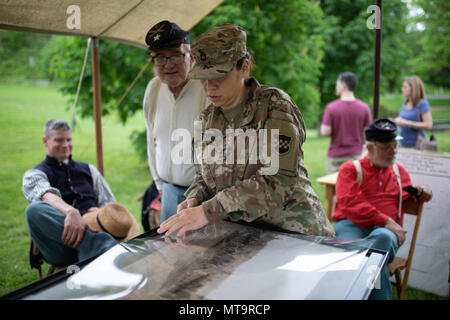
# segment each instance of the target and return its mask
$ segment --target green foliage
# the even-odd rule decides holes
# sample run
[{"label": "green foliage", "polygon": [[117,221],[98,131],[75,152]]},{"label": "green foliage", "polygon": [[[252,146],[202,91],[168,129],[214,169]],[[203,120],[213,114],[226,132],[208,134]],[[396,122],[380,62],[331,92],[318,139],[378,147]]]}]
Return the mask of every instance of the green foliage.
[{"label": "green foliage", "polygon": [[[345,0],[339,1],[323,0],[319,3],[324,13],[324,17],[327,27],[322,34],[326,44],[324,50],[323,69],[320,83],[321,101],[320,109],[324,109],[326,104],[337,98],[335,92],[335,86],[338,75],[342,72],[349,71],[355,73],[359,79],[359,83],[355,93],[357,97],[369,103],[373,93],[374,44],[375,30],[367,28],[367,19],[373,14],[366,9],[375,2],[367,0]],[[402,72],[407,56],[407,47],[403,40],[407,22],[406,16],[408,11],[405,3],[400,0],[383,1],[381,64],[381,92],[397,91],[402,81]]]},{"label": "green foliage", "polygon": [[135,130],[131,133],[130,138],[136,152],[139,156],[142,162],[146,162],[147,160],[147,142],[146,129],[142,130]]},{"label": "green foliage", "polygon": [[21,82],[25,81],[43,79],[47,76],[44,68],[45,54],[41,49],[50,41],[51,37],[50,35],[12,31],[0,30],[0,61],[0,80],[3,82]]},{"label": "green foliage", "polygon": [[[109,114],[142,68],[146,63],[149,54],[144,50],[112,41],[99,41],[102,107],[102,115]],[[84,58],[87,43],[87,39],[75,37],[53,37],[50,51],[49,71],[54,83],[58,85],[63,94],[68,96],[69,106],[73,105]],[[142,109],[142,102],[145,89],[148,82],[152,77],[151,67],[148,67],[142,76],[136,83],[126,97],[115,110],[124,124],[135,112]],[[91,52],[89,50],[89,56],[84,75],[77,107],[82,117],[92,117],[93,111],[93,101]]]},{"label": "green foliage", "polygon": [[247,31],[247,46],[254,56],[257,65],[252,71],[252,75],[262,84],[278,87],[288,93],[294,100],[301,111],[307,125],[311,125],[318,116],[319,93],[317,89],[320,72],[323,42],[320,32],[324,28],[321,9],[317,4],[304,0],[267,1],[253,0],[246,1],[238,0],[226,0],[192,29],[193,38],[212,27],[229,22],[242,26]]},{"label": "green foliage", "polygon": [[424,14],[416,18],[415,22],[424,24],[425,28],[423,31],[414,31],[415,43],[414,50],[408,63],[412,74],[416,74],[420,77],[427,83],[445,87],[450,87],[450,36],[449,38],[450,5],[447,0],[415,0],[413,3],[424,9]]}]

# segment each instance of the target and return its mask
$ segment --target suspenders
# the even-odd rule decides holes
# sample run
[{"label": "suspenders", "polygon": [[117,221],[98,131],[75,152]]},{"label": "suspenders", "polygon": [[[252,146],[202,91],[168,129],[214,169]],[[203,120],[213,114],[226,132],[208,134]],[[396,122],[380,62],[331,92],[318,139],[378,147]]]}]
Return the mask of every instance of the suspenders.
[{"label": "suspenders", "polygon": [[[397,163],[394,163],[393,167],[395,175],[396,175],[397,183],[399,187],[399,201],[398,212],[396,221],[397,223],[400,218],[402,209],[402,194],[401,179]],[[359,186],[361,186],[362,181],[363,177],[362,169],[359,160],[354,160],[352,161],[356,169],[357,173],[357,181]]]},{"label": "suspenders", "polygon": [[151,132],[153,132],[154,122],[157,106],[157,102],[161,85],[161,81],[158,77],[157,82],[154,96],[153,97],[152,102],[150,106],[150,120]]},{"label": "suspenders", "polygon": [[[153,131],[154,124],[154,120],[157,108],[157,103],[160,90],[161,86],[161,81],[158,77],[155,91],[155,93],[152,98],[150,106],[150,122],[151,130]],[[201,95],[200,99],[199,112],[200,112],[204,109],[206,100],[206,96],[205,92],[201,89]]]}]

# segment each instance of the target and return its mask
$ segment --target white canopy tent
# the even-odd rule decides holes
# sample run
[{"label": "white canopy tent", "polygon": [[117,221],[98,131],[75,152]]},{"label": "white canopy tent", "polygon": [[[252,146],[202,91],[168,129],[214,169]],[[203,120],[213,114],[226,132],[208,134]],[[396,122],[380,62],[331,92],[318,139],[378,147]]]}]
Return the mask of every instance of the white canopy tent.
[{"label": "white canopy tent", "polygon": [[162,20],[167,20],[177,23],[181,28],[189,30],[224,0],[85,0],[0,0],[0,29],[73,36],[90,37],[94,39],[92,48],[93,88],[94,115],[96,128],[97,168],[103,173],[102,139],[101,128],[101,101],[98,44],[97,39],[113,40],[138,47],[146,48],[145,39],[146,33],[153,25]]}]

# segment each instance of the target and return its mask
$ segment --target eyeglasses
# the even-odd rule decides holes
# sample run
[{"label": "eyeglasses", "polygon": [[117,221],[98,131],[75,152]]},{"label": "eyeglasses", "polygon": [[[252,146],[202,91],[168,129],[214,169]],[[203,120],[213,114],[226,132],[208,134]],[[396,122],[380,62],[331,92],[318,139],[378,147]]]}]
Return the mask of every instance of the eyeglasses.
[{"label": "eyeglasses", "polygon": [[163,66],[168,62],[166,61],[170,59],[171,64],[179,64],[183,61],[185,56],[189,54],[189,52],[183,52],[185,53],[176,54],[169,57],[163,56],[162,55],[154,56],[153,55],[152,60],[156,65],[161,66]]},{"label": "eyeglasses", "polygon": [[381,149],[381,150],[386,152],[392,149],[392,150],[396,151],[398,148],[398,144],[395,140],[395,142],[386,143],[376,142],[375,145]]}]

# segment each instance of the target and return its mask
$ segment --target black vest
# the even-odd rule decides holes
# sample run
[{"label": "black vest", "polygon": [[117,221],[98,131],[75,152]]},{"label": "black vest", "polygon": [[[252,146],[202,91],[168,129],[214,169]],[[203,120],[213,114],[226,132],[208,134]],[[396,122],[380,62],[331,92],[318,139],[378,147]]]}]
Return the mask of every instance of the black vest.
[{"label": "black vest", "polygon": [[97,201],[97,197],[93,188],[93,182],[88,163],[73,161],[70,155],[68,165],[47,155],[44,161],[43,161],[34,168],[44,172],[47,176],[51,186],[59,190],[64,201],[79,210],[81,214],[85,213],[89,208],[98,206]]}]

